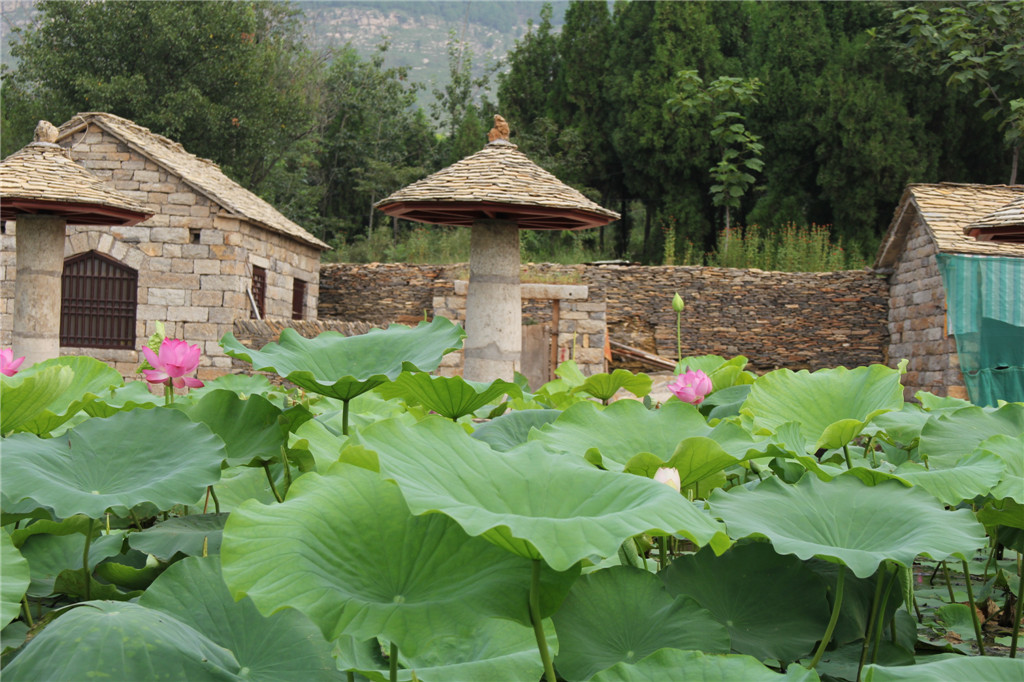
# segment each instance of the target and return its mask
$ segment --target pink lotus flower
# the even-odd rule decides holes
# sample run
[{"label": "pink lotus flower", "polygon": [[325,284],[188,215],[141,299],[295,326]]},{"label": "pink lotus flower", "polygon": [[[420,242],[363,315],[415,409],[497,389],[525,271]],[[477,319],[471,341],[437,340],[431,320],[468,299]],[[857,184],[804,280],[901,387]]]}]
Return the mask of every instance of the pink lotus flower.
[{"label": "pink lotus flower", "polygon": [[706,373],[700,370],[693,371],[687,368],[686,372],[677,376],[675,380],[667,384],[667,388],[682,401],[695,405],[700,404],[703,400],[713,389],[712,382]]},{"label": "pink lotus flower", "polygon": [[190,345],[182,340],[166,338],[162,341],[158,356],[148,347],[144,346],[142,350],[146,359],[154,369],[142,370],[148,382],[156,384],[171,384],[177,388],[189,387],[198,388],[204,386],[203,382],[196,378],[184,376],[193,372],[198,368],[201,352],[199,345]]},{"label": "pink lotus flower", "polygon": [[0,349],[0,374],[8,376],[13,376],[18,370],[21,365],[24,361],[26,357],[13,358],[13,350],[9,348]]},{"label": "pink lotus flower", "polygon": [[677,493],[681,491],[681,482],[678,470],[670,467],[663,467],[658,469],[654,477],[655,481],[668,485],[674,489]]}]

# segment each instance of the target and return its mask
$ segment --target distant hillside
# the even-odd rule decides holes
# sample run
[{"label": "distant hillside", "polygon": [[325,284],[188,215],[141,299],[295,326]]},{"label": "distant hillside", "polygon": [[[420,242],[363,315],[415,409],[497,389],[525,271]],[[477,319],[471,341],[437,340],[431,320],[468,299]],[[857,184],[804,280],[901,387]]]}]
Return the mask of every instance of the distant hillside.
[{"label": "distant hillside", "polygon": [[[446,44],[451,30],[472,46],[474,71],[479,75],[485,67],[499,61],[526,32],[530,20],[538,22],[543,3],[537,0],[399,1],[306,0],[293,3],[303,12],[309,43],[315,50],[339,47],[349,43],[366,59],[386,40],[391,42],[386,61],[388,66],[407,66],[412,69],[411,81],[427,86],[420,94],[420,103],[425,108],[433,99],[430,89],[448,81],[448,66]],[[0,55],[4,63],[11,65],[9,46],[12,28],[28,26],[34,14],[35,0],[3,0],[0,6]],[[560,27],[568,1],[552,2],[554,26]]]}]

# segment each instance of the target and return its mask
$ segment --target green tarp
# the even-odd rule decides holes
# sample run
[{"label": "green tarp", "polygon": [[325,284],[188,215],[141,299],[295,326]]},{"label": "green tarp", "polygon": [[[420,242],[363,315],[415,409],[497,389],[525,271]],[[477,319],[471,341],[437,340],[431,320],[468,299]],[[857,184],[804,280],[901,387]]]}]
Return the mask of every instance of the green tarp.
[{"label": "green tarp", "polygon": [[960,254],[939,254],[937,258],[945,289],[947,306],[947,331],[955,336],[960,366],[971,402],[980,405],[996,405],[998,400],[1024,401],[1024,258],[997,257]]}]

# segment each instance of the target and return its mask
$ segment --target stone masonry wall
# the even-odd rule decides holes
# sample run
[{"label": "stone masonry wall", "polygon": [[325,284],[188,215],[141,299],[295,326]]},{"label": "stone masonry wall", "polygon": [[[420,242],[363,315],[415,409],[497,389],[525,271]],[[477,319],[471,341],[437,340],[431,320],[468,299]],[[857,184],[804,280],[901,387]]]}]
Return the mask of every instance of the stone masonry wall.
[{"label": "stone masonry wall", "polygon": [[[125,376],[132,377],[142,357],[138,350],[154,331],[157,320],[165,323],[166,334],[201,346],[203,352],[198,378],[210,379],[232,370],[231,359],[223,354],[218,343],[237,317],[248,318],[250,309],[246,288],[251,279],[250,262],[266,267],[268,281],[266,301],[268,316],[292,317],[292,282],[296,277],[307,282],[306,313],[315,318],[319,275],[319,251],[225,214],[221,207],[96,125],[63,141],[71,150],[72,158],[100,177],[109,179],[113,187],[147,207],[155,215],[135,226],[69,226],[64,258],[91,251],[105,254],[138,271],[138,298],[135,347],[131,350],[62,347],[61,354],[83,354],[107,361]],[[16,225],[8,220],[2,238],[0,264],[3,279],[2,300],[0,304],[0,343],[9,347],[13,312]]]},{"label": "stone masonry wall", "polygon": [[945,333],[945,318],[946,308],[943,285],[936,257],[938,252],[934,241],[918,214],[907,233],[905,246],[890,278],[891,299],[888,317],[888,326],[891,338],[890,355],[892,365],[904,357],[910,361],[903,381],[907,399],[920,390],[967,399],[954,339]]},{"label": "stone masonry wall", "polygon": [[[676,358],[675,318],[670,299],[677,290],[687,303],[682,325],[683,355],[746,355],[753,369],[763,372],[780,367],[814,369],[886,362],[889,333],[887,322],[889,286],[885,279],[864,271],[824,273],[788,273],[682,266],[565,266],[545,264],[529,267],[549,279],[561,277],[589,286],[591,302],[605,304],[608,333],[612,340],[672,358]],[[448,281],[445,266],[327,264],[322,268],[320,316],[324,318],[383,320],[423,314]],[[524,319],[550,320],[550,305],[524,304]],[[464,270],[465,266],[451,266],[451,271]]]}]

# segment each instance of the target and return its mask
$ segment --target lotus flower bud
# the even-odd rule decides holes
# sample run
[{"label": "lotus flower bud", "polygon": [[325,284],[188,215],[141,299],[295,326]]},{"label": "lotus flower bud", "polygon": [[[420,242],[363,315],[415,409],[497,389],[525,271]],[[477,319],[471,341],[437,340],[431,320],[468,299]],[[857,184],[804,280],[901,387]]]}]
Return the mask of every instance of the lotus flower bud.
[{"label": "lotus flower bud", "polygon": [[672,300],[672,306],[673,310],[677,313],[682,313],[684,309],[684,301],[677,291]]},{"label": "lotus flower bud", "polygon": [[664,467],[658,469],[654,477],[655,481],[666,484],[673,488],[676,492],[680,492],[681,488],[681,480],[677,469],[669,467]]}]

